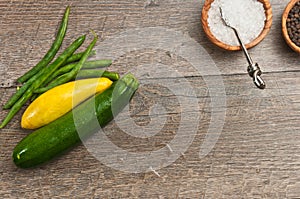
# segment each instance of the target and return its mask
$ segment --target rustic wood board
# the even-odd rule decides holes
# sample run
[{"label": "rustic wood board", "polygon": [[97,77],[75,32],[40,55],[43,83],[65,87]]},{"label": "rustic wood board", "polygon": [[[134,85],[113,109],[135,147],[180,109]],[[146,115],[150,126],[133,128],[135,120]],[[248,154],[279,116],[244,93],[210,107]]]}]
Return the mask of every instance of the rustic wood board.
[{"label": "rustic wood board", "polygon": [[[127,44],[137,49],[124,54],[115,60],[111,70],[116,70],[123,74],[129,71],[139,73],[143,66],[158,64],[175,68],[177,73],[157,72],[155,67],[149,68],[149,72],[158,74],[158,79],[146,77],[141,78],[142,85],[130,104],[130,112],[135,124],[146,127],[152,121],[165,121],[163,127],[155,136],[147,138],[136,138],[121,130],[117,122],[110,123],[104,130],[110,141],[121,148],[134,153],[150,152],[165,147],[175,136],[181,123],[183,113],[180,100],[196,99],[197,103],[188,105],[185,115],[192,121],[200,114],[200,121],[191,144],[184,153],[170,165],[156,169],[157,175],[153,172],[133,172],[129,173],[115,169],[94,157],[84,145],[80,145],[69,152],[45,165],[33,169],[25,170],[15,167],[11,158],[12,149],[28,132],[21,130],[19,125],[21,111],[6,128],[0,130],[0,198],[7,198],[150,198],[300,198],[300,119],[299,54],[294,53],[285,43],[281,34],[281,15],[289,0],[271,0],[273,11],[273,25],[269,34],[259,45],[250,50],[251,55],[262,67],[267,85],[267,89],[263,91],[256,89],[245,71],[246,62],[242,52],[226,52],[216,47],[208,41],[203,32],[200,21],[203,1],[189,0],[185,1],[171,0],[142,1],[138,0],[76,1],[12,1],[0,0],[0,85],[8,87],[0,89],[0,104],[3,105],[16,88],[14,80],[39,61],[50,46],[55,34],[58,23],[66,5],[72,5],[69,27],[63,48],[76,37],[93,29],[102,36],[97,48],[101,49],[101,44],[127,30],[138,28],[161,27],[186,35],[206,50],[218,69],[218,73],[204,76],[194,69],[187,60],[164,49],[149,49],[142,45],[139,39]],[[226,109],[223,130],[213,148],[207,156],[199,158],[199,150],[205,140],[213,113]],[[212,92],[206,81],[214,80],[219,74],[224,85],[225,96]],[[170,81],[183,93],[180,97],[164,87]],[[165,107],[165,112],[156,112],[150,109],[155,103]],[[217,103],[212,109],[213,100],[219,97],[226,100],[226,106]],[[180,87],[180,82],[188,82],[192,89],[192,93]],[[150,35],[152,41],[158,41],[161,35]],[[199,55],[195,52],[190,56],[205,59],[205,55]],[[119,51],[120,45],[113,45],[110,51]],[[0,110],[0,121],[5,117],[6,111]],[[132,129],[131,123],[125,121],[125,128]],[[202,65],[210,65],[210,61],[204,61]],[[193,130],[186,128],[187,135]],[[214,87],[218,87],[220,82],[215,82]],[[89,33],[88,41],[92,40]],[[119,157],[123,162],[125,157]]]}]

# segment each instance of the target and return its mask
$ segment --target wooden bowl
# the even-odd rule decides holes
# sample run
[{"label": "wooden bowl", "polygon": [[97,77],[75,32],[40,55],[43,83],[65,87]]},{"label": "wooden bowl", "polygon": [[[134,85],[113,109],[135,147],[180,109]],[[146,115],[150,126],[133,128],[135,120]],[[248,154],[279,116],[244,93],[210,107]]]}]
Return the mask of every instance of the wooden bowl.
[{"label": "wooden bowl", "polygon": [[300,47],[295,44],[290,38],[288,34],[286,23],[287,23],[287,18],[290,11],[293,7],[299,0],[291,0],[287,6],[286,7],[283,13],[282,18],[282,30],[283,36],[287,44],[295,51],[299,53],[300,53]]},{"label": "wooden bowl", "polygon": [[[225,49],[225,50],[234,51],[241,50],[241,46],[234,46],[226,44],[218,40],[212,33],[208,25],[208,12],[210,8],[212,3],[215,0],[206,0],[203,7],[202,12],[201,20],[204,31],[210,41],[219,47]],[[247,49],[251,48],[255,46],[262,41],[269,32],[272,24],[272,9],[269,0],[257,0],[263,4],[265,11],[266,19],[264,28],[257,38],[255,39],[251,42],[245,45]]]}]

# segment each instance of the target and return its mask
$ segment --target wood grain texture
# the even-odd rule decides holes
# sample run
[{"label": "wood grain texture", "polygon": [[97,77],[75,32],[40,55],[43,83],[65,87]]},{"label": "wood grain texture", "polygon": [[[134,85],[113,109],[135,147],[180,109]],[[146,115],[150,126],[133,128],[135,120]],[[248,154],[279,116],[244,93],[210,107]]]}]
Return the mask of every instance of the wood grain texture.
[{"label": "wood grain texture", "polygon": [[[134,153],[150,152],[165,147],[175,136],[181,123],[183,113],[180,101],[197,99],[197,104],[189,104],[187,117],[192,120],[194,115],[200,114],[200,122],[193,141],[186,151],[172,164],[157,170],[159,177],[152,172],[140,173],[128,173],[114,169],[95,158],[83,144],[79,146],[45,165],[27,170],[16,168],[12,162],[11,155],[13,148],[28,132],[21,130],[19,123],[22,111],[15,118],[6,128],[0,130],[0,198],[7,198],[273,198],[300,198],[300,87],[299,55],[288,47],[281,34],[281,15],[289,0],[270,0],[273,11],[273,23],[270,33],[260,44],[250,50],[253,59],[259,63],[264,73],[267,89],[263,91],[256,89],[246,72],[247,63],[242,52],[230,52],[219,49],[206,38],[201,25],[201,10],[204,2],[191,0],[184,1],[172,0],[143,1],[139,0],[75,1],[14,1],[0,0],[0,104],[3,105],[16,88],[14,81],[37,62],[49,48],[56,32],[58,23],[66,5],[72,4],[69,27],[63,47],[67,46],[74,38],[93,29],[102,36],[99,46],[109,38],[133,28],[162,27],[181,32],[197,41],[208,53],[220,71],[226,94],[226,114],[224,128],[213,150],[203,158],[199,158],[199,151],[209,128],[212,114],[224,108],[220,105],[211,109],[212,100],[219,95],[213,96],[205,80],[216,79],[214,75],[202,76],[185,59],[163,50],[146,48],[126,53],[114,61],[111,70],[116,70],[123,74],[129,70],[138,73],[143,65],[158,63],[175,69],[181,75],[173,77],[173,73],[158,73],[159,79],[150,78],[146,75],[141,78],[142,85],[130,104],[130,113],[133,121],[138,125],[146,128],[151,121],[161,121],[165,119],[165,123],[157,134],[148,138],[137,138],[123,131],[116,122],[110,123],[104,130],[110,141],[121,148]],[[176,95],[166,86],[168,82],[174,82],[175,86],[184,80],[190,84],[193,92],[177,86],[182,95]],[[163,106],[164,112],[150,109],[156,104]],[[0,121],[5,117],[6,111],[0,110]],[[148,69],[150,73],[157,72],[155,67]],[[194,53],[193,57],[203,56]],[[153,41],[161,36],[155,35]],[[117,50],[120,46],[111,46]],[[138,39],[134,45],[139,46]],[[89,34],[88,41],[93,38]],[[191,132],[186,128],[187,135]]]}]

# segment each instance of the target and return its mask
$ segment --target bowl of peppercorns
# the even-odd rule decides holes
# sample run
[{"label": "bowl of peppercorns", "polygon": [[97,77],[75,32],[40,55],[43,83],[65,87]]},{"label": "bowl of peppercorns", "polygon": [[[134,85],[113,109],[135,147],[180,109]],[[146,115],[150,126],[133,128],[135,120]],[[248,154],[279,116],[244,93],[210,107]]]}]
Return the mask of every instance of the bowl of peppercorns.
[{"label": "bowl of peppercorns", "polygon": [[295,51],[299,53],[300,53],[300,0],[291,0],[287,6],[286,7],[282,17],[282,28],[283,36],[288,45]]}]

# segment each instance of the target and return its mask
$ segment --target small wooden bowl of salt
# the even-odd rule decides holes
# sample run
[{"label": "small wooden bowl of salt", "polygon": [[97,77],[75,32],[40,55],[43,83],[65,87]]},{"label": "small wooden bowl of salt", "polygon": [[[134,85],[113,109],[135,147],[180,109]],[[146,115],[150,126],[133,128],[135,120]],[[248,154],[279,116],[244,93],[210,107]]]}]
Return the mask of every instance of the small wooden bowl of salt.
[{"label": "small wooden bowl of salt", "polygon": [[203,7],[202,12],[202,18],[201,20],[204,32],[205,32],[209,40],[217,46],[226,50],[233,51],[242,50],[235,35],[231,28],[227,27],[224,23],[221,18],[220,7],[224,16],[229,22],[239,33],[241,37],[242,41],[245,45],[247,49],[251,48],[255,46],[262,41],[269,32],[272,24],[272,9],[269,0],[206,0]]}]

